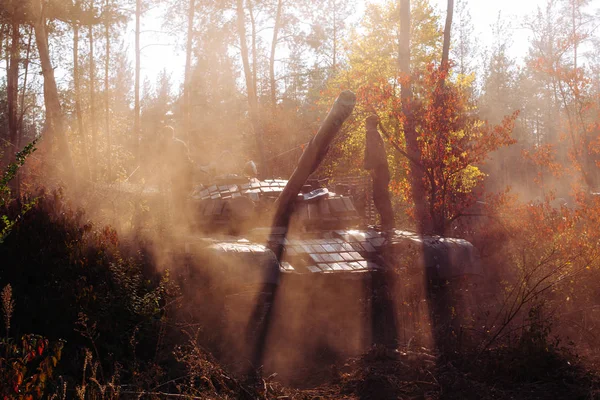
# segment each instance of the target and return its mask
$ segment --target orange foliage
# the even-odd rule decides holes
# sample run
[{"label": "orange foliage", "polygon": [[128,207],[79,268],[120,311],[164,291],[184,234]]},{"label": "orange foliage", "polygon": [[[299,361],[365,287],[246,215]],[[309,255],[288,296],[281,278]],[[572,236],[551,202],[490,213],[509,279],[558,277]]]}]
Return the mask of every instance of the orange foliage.
[{"label": "orange foliage", "polygon": [[[478,119],[467,92],[461,84],[449,81],[447,72],[432,64],[425,71],[416,75],[414,85],[420,95],[410,104],[406,105],[414,119],[422,159],[411,161],[424,171],[427,196],[428,224],[435,233],[444,234],[454,220],[468,213],[469,209],[481,195],[481,184],[485,176],[477,167],[484,163],[490,153],[502,147],[516,143],[511,134],[518,112],[505,117],[500,125],[494,126]],[[392,80],[381,80],[362,86],[358,92],[358,100],[372,106],[377,111],[377,104],[386,104],[399,129],[389,139],[398,150],[405,152],[402,129],[406,117],[402,112],[401,101],[397,93],[397,86],[404,80],[400,77]],[[392,188],[401,190],[406,198],[410,198],[408,180],[401,183],[393,183]],[[408,160],[405,160],[405,168],[408,169]]]},{"label": "orange foliage", "polygon": [[560,163],[556,161],[556,151],[553,144],[544,144],[546,145],[541,145],[532,150],[523,150],[522,153],[523,157],[531,161],[534,165],[539,167],[535,182],[539,184],[542,182],[543,169],[548,169],[554,177],[561,177],[564,171],[564,166]]}]

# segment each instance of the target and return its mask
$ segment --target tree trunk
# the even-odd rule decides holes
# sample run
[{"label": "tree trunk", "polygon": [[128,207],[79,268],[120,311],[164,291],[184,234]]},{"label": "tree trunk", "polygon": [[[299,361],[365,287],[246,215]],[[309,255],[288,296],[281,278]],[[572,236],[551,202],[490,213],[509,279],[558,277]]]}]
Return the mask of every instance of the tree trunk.
[{"label": "tree trunk", "polygon": [[[4,58],[5,64],[5,69],[7,76],[7,82],[8,80],[8,74],[10,63],[9,39],[9,38],[10,24],[2,24],[0,27],[1,28],[0,35],[0,55],[5,48]],[[6,34],[6,44],[3,42]],[[10,137],[6,136],[6,141]],[[6,132],[2,132],[3,136]]]},{"label": "tree trunk", "polygon": [[333,4],[332,12],[333,18],[333,48],[332,69],[333,73],[335,74],[337,67],[337,21],[336,4],[335,0],[333,0],[332,4]]},{"label": "tree trunk", "polygon": [[276,86],[274,65],[275,61],[275,55],[281,21],[282,7],[283,0],[278,0],[277,8],[274,25],[273,35],[271,47],[270,61],[269,65],[270,71],[270,79],[271,99],[271,103],[273,111],[275,110],[277,99],[277,90]]},{"label": "tree trunk", "polygon": [[577,68],[577,60],[578,42],[576,24],[576,0],[571,0],[572,10],[572,31],[573,41],[574,63],[574,69],[576,72]]},{"label": "tree trunk", "polygon": [[[97,181],[97,124],[95,111],[95,82],[96,78],[95,73],[94,44],[93,25],[92,21],[88,27],[89,37],[89,52],[90,56],[89,67],[90,93],[90,124],[92,140],[91,145],[91,169],[92,181]],[[94,13],[93,0],[92,2],[90,10],[91,16]]]},{"label": "tree trunk", "polygon": [[31,45],[33,33],[32,29],[29,30],[28,38],[25,61],[24,70],[24,74],[22,90],[21,97],[21,103],[20,108],[21,112],[19,118],[19,134],[17,142],[17,147],[20,151],[21,147],[21,142],[23,135],[23,126],[25,111],[25,101],[28,76],[30,56],[31,52]]},{"label": "tree trunk", "polygon": [[192,58],[193,36],[195,9],[195,0],[189,0],[188,19],[186,53],[184,84],[184,129],[187,140],[189,141],[191,134],[191,125],[190,121],[191,109],[191,68]]},{"label": "tree trunk", "polygon": [[[24,74],[21,97],[20,112],[18,126],[18,134],[17,139],[16,148],[20,151],[22,147],[22,141],[24,134],[24,117],[26,112],[25,103],[27,84],[29,61],[31,52],[31,48],[32,36],[33,30],[30,28],[29,30],[24,69]],[[15,194],[18,199],[20,196],[21,170],[18,170],[15,178],[16,182],[16,190]]]},{"label": "tree trunk", "polygon": [[252,54],[252,78],[253,76],[252,82],[254,86],[254,92],[257,97],[257,105],[258,103],[257,78],[258,63],[257,62],[257,47],[256,43],[257,39],[256,25],[255,20],[253,9],[252,0],[247,0],[250,18],[251,26],[251,32]]},{"label": "tree trunk", "polygon": [[[2,52],[4,45],[4,34],[5,26],[4,24],[0,24],[0,60],[2,57]],[[8,74],[8,64],[6,70]]]},{"label": "tree trunk", "polygon": [[259,164],[260,165],[259,176],[263,176],[268,173],[268,169],[266,165],[262,135],[258,113],[258,103],[256,91],[256,84],[253,78],[253,73],[250,65],[248,48],[246,40],[245,17],[244,15],[243,0],[237,0],[237,22],[238,32],[240,39],[240,46],[246,84],[251,120],[255,136],[257,148],[257,153],[260,157]]},{"label": "tree trunk", "polygon": [[53,68],[51,63],[48,45],[48,37],[46,29],[46,23],[41,4],[39,18],[34,17],[34,26],[36,43],[38,50],[44,82],[44,99],[46,111],[46,118],[47,134],[51,140],[56,138],[61,161],[67,181],[75,183],[75,172],[69,148],[66,134],[64,126],[64,118],[62,110]]},{"label": "tree trunk", "polygon": [[444,33],[443,46],[442,61],[441,65],[443,70],[447,71],[449,67],[449,53],[450,47],[451,29],[453,16],[454,4],[454,0],[448,0],[447,7],[447,13]]},{"label": "tree trunk", "polygon": [[243,0],[237,0],[237,24],[240,41],[241,53],[247,91],[248,101],[252,112],[256,107],[256,101],[257,103],[255,87],[252,76],[252,72],[249,61],[249,53],[246,38],[245,21],[243,5]]},{"label": "tree trunk", "polygon": [[140,124],[140,60],[140,30],[141,8],[141,0],[136,0],[135,27],[135,86],[134,90],[135,94],[134,107],[134,154],[136,159],[140,164]]},{"label": "tree trunk", "polygon": [[[74,71],[73,69],[75,103],[74,103],[78,127],[78,130],[81,140],[82,151],[84,158],[86,174],[86,179],[91,179],[87,145],[86,134],[84,127],[83,116],[81,108],[81,91],[80,82],[79,59],[79,54],[78,50],[79,46],[79,30],[80,26],[78,21],[74,21],[73,30],[73,57]],[[80,8],[79,2],[76,2],[76,9],[79,10]]]},{"label": "tree trunk", "polygon": [[7,78],[7,93],[9,139],[11,148],[7,152],[9,155],[8,162],[13,162],[16,151],[19,151],[16,148],[18,132],[18,86],[19,72],[20,50],[20,24],[14,21],[11,25],[11,43],[9,59],[9,64]]},{"label": "tree trunk", "polygon": [[108,181],[112,181],[112,162],[111,158],[112,154],[111,137],[110,112],[110,91],[109,78],[110,56],[110,30],[109,7],[109,0],[106,0],[105,5],[106,14],[105,17],[105,34],[106,38],[105,51],[105,59],[104,84],[105,121],[105,126],[107,145],[107,152],[106,156],[107,162],[107,177]]},{"label": "tree trunk", "polygon": [[[7,74],[7,92],[8,114],[9,142],[10,147],[5,151],[6,165],[15,161],[15,153],[20,150],[17,148],[18,126],[18,86],[19,72],[20,50],[20,24],[14,21],[11,25],[11,44],[9,57],[10,61]],[[18,196],[18,187],[17,180],[14,179],[9,182],[9,187],[13,195]]]},{"label": "tree trunk", "polygon": [[407,153],[410,160],[410,179],[412,195],[415,208],[415,216],[418,232],[422,233],[430,230],[425,211],[427,199],[424,181],[424,174],[421,163],[422,155],[417,139],[417,134],[412,110],[413,104],[412,83],[410,67],[410,0],[400,0],[400,26],[399,69],[402,76],[406,79],[401,87],[402,111],[406,118],[404,125],[404,133],[407,146]]}]

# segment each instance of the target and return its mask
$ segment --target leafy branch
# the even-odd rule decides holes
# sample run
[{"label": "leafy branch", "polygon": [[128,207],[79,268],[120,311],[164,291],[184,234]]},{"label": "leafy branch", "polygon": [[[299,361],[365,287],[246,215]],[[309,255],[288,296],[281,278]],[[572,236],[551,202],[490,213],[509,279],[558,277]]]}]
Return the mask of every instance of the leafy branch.
[{"label": "leafy branch", "polygon": [[[14,162],[10,163],[0,177],[0,207],[4,207],[10,200],[11,196],[11,192],[9,184],[11,180],[15,178],[20,168],[25,164],[26,160],[36,149],[35,145],[37,141],[37,139],[26,145],[21,151],[16,153]],[[6,215],[1,215],[0,219],[2,223],[2,227],[0,230],[0,244],[3,243],[6,238],[14,226],[31,207],[35,201],[24,205],[19,214],[13,221]]]}]

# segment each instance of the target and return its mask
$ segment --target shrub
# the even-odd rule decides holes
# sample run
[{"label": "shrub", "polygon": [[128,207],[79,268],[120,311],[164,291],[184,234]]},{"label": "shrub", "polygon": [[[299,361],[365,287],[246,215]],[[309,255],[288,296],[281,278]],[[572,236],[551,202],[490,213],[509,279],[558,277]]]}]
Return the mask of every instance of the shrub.
[{"label": "shrub", "polygon": [[[121,255],[117,233],[109,227],[98,228],[86,219],[82,211],[73,209],[64,199],[60,190],[53,193],[41,192],[27,213],[22,214],[23,204],[28,204],[31,199],[11,203],[0,209],[0,215],[23,215],[0,246],[0,285],[11,284],[17,300],[11,329],[17,336],[32,332],[41,334],[53,341],[65,339],[65,362],[61,366],[62,372],[70,376],[80,374],[81,348],[93,347],[96,359],[101,360],[100,371],[106,370],[108,374],[117,361],[124,364],[124,374],[132,374],[138,359],[152,359],[155,351],[162,306],[170,286],[168,275],[150,276],[142,274],[142,262],[152,262],[136,254],[127,258]],[[132,337],[133,332],[137,332],[139,357],[132,353],[136,350],[122,339]]]}]

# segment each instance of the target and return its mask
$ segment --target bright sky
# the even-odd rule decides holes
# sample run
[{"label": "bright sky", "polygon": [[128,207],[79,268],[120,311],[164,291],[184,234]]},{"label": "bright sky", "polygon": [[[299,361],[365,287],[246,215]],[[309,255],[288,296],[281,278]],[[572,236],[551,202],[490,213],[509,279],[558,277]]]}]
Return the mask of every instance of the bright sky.
[{"label": "bright sky", "polygon": [[[519,58],[524,56],[528,50],[529,32],[521,27],[523,18],[531,14],[536,11],[539,6],[543,8],[547,0],[502,0],[498,1],[484,0],[466,0],[469,6],[472,20],[475,29],[475,33],[479,38],[483,46],[490,46],[493,40],[490,27],[496,23],[499,15],[505,20],[510,22],[512,33],[513,46],[512,51],[514,57]],[[445,21],[447,2],[446,0],[430,0],[441,12],[442,20]],[[455,7],[458,2],[465,0],[455,0]]]},{"label": "bright sky", "polygon": [[[535,11],[537,7],[545,4],[547,0],[503,0],[499,1],[483,0],[467,0],[470,6],[470,11],[476,34],[480,40],[480,44],[484,47],[489,46],[493,40],[490,27],[497,19],[499,12],[505,20],[511,21],[512,37],[513,41],[512,56],[519,59],[527,52],[529,32],[519,26],[523,18]],[[167,46],[175,42],[166,35],[155,32],[161,30],[158,10],[153,14],[145,15],[142,20],[143,24],[141,41],[142,53],[142,83],[146,77],[153,81],[164,68],[171,73],[174,87],[178,86],[182,80],[184,70],[185,56],[181,47]],[[445,19],[447,0],[429,0],[440,12],[443,24]],[[134,43],[133,24],[129,26],[130,36],[129,42],[131,58],[133,60]],[[365,4],[368,0],[358,0],[357,14],[355,18],[359,19],[363,12]]]}]

